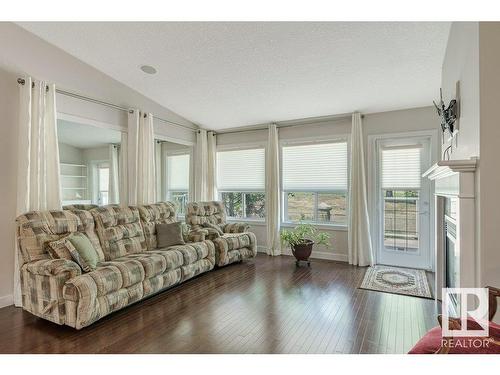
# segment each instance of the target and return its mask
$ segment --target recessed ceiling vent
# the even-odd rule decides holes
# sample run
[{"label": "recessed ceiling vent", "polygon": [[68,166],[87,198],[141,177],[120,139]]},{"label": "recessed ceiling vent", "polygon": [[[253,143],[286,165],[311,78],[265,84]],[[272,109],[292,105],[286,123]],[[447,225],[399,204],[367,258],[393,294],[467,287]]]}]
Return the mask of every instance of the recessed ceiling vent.
[{"label": "recessed ceiling vent", "polygon": [[156,68],[152,67],[154,66],[146,65],[142,65],[140,68],[144,73],[149,74],[156,74],[157,72]]}]

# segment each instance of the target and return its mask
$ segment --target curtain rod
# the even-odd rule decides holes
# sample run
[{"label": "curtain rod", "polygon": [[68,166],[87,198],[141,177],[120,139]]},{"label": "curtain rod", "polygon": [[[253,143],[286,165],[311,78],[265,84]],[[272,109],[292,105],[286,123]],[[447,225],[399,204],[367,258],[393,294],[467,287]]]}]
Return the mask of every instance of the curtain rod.
[{"label": "curtain rod", "polygon": [[[125,107],[121,106],[111,103],[103,101],[72,92],[71,92],[56,88],[56,93],[82,100],[90,102],[115,109],[127,112],[128,113],[133,113],[135,110]],[[153,114],[153,118],[163,122],[167,123],[193,131],[197,131],[197,129],[178,123],[158,117]],[[26,80],[22,78],[18,78],[17,81],[19,84],[24,85]]]},{"label": "curtain rod", "polygon": [[[237,127],[227,131],[222,130],[216,133],[220,135],[247,132],[263,130],[266,130],[270,124],[275,124],[279,128],[283,128],[297,126],[301,126],[314,123],[318,123],[335,120],[339,120],[351,118],[353,113],[347,113],[343,114],[327,116],[306,118],[293,120],[289,120],[276,122],[271,122],[267,124],[261,124],[247,127],[243,127],[239,131]],[[361,119],[365,117],[364,115],[361,115]]]}]

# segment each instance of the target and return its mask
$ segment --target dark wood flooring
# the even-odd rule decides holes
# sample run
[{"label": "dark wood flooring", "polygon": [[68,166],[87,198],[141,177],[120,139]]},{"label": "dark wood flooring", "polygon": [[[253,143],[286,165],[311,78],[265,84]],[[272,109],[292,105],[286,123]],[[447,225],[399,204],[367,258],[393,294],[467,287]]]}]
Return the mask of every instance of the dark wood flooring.
[{"label": "dark wood flooring", "polygon": [[296,269],[293,258],[285,256],[275,258],[259,254],[255,260],[233,265],[210,272],[153,297],[115,313],[80,331],[43,320],[14,307],[0,308],[0,353],[406,353],[427,330],[436,325],[436,307],[433,300],[358,289],[366,269],[337,262],[313,260],[310,269],[306,265]]}]

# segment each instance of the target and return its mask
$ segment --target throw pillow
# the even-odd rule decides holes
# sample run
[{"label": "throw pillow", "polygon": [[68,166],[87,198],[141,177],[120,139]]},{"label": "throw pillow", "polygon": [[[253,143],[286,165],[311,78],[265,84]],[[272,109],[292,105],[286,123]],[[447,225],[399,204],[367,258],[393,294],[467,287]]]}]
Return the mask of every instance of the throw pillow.
[{"label": "throw pillow", "polygon": [[156,223],[157,248],[163,248],[176,245],[181,245],[185,244],[183,236],[183,232],[182,223],[178,222],[173,223],[157,224]]},{"label": "throw pillow", "polygon": [[71,253],[74,261],[79,264],[83,271],[88,272],[95,270],[97,266],[98,260],[98,256],[97,252],[89,239],[86,235],[82,233],[77,232],[68,236],[67,239],[73,246],[74,250]]},{"label": "throw pillow", "polygon": [[48,242],[46,246],[47,251],[52,259],[61,259],[74,260],[70,252],[75,249],[72,244],[68,240],[66,236],[58,240],[49,242]]},{"label": "throw pillow", "polygon": [[216,224],[210,223],[206,222],[208,223],[204,223],[201,225],[205,228],[210,228],[215,230],[221,235],[225,234],[224,233],[220,226]]}]

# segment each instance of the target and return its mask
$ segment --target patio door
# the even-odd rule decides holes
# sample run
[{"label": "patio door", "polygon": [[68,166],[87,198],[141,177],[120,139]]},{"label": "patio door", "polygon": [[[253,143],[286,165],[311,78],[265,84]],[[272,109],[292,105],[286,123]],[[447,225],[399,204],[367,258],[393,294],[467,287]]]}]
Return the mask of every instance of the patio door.
[{"label": "patio door", "polygon": [[430,269],[430,211],[431,186],[429,180],[422,177],[422,173],[430,167],[430,138],[399,138],[377,140],[377,212],[378,226],[377,263],[381,264],[422,269]]}]

